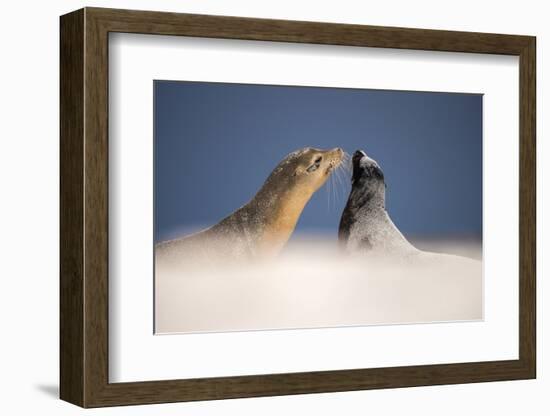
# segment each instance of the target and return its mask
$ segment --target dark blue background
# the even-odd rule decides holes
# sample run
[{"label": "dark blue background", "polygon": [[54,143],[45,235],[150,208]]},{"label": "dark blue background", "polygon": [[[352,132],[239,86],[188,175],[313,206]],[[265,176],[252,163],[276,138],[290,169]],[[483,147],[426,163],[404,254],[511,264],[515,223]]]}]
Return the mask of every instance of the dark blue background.
[{"label": "dark blue background", "polygon": [[[397,225],[407,236],[457,236],[480,237],[482,226],[482,95],[466,94],[275,86],[192,82],[154,81],[155,199],[155,240],[160,241],[214,224],[250,199],[279,161],[291,151],[307,146],[322,148],[342,147],[350,154],[357,149],[363,149],[382,166],[387,182],[387,209]],[[336,236],[339,219],[349,191],[349,177],[336,191],[340,196],[336,201],[328,183],[313,196],[300,218],[296,232],[321,232]]]}]

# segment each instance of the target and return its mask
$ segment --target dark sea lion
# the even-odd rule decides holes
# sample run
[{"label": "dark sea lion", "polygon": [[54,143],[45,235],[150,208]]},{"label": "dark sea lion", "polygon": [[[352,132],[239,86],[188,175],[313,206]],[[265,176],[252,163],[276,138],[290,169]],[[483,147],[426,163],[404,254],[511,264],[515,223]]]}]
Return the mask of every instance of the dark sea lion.
[{"label": "dark sea lion", "polygon": [[352,188],[346,205],[341,217],[338,234],[341,245],[348,251],[355,252],[363,252],[377,257],[390,256],[395,259],[408,260],[454,260],[475,261],[464,257],[421,251],[412,245],[394,224],[386,210],[385,199],[386,186],[383,172],[378,163],[366,155],[365,151],[357,150],[352,157],[353,172],[352,177]]},{"label": "dark sea lion", "polygon": [[311,197],[326,181],[334,169],[340,166],[344,153],[341,149],[323,150],[312,148],[305,148],[289,154],[276,166],[261,188],[249,202],[232,213],[210,228],[186,237],[157,244],[155,252],[157,264],[190,259],[205,259],[215,261],[221,259],[239,259],[271,257],[279,253],[289,239],[304,208]]}]

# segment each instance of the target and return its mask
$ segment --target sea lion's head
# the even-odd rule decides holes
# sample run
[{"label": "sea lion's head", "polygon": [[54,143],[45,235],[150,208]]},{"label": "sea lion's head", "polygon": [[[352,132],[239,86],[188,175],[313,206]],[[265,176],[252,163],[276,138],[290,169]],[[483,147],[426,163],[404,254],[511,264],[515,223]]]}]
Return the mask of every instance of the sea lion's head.
[{"label": "sea lion's head", "polygon": [[326,181],[334,169],[340,165],[343,159],[344,153],[341,148],[336,148],[329,150],[323,150],[312,148],[305,148],[300,151],[299,155],[296,159],[296,165],[292,177],[292,181],[301,186],[309,188],[313,192],[317,191]]},{"label": "sea lion's head", "polygon": [[384,175],[382,170],[376,161],[371,158],[362,150],[357,150],[352,157],[353,172],[352,183],[369,187],[378,187],[384,184]]},{"label": "sea lion's head", "polygon": [[349,197],[356,200],[354,205],[361,206],[374,199],[384,202],[385,188],[385,183],[383,171],[375,160],[371,158],[362,150],[358,150],[353,154],[352,161],[353,168],[352,181],[352,192]]},{"label": "sea lion's head", "polygon": [[296,188],[311,194],[318,190],[326,181],[334,169],[338,168],[344,157],[344,151],[340,148],[336,148],[328,150],[324,150],[308,147],[291,153],[284,158],[274,170],[269,179],[272,182],[284,183],[290,189]]}]

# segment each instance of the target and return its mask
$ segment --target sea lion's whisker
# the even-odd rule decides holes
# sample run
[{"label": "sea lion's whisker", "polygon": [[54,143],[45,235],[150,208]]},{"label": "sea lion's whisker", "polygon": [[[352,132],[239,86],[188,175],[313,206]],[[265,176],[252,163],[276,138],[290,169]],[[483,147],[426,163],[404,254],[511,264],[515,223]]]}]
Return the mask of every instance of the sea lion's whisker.
[{"label": "sea lion's whisker", "polygon": [[343,168],[341,167],[340,166],[337,172],[337,177],[339,182],[339,186],[338,197],[342,196],[342,199],[344,196],[343,191],[344,193],[345,180],[343,176]]},{"label": "sea lion's whisker", "polygon": [[341,179],[342,179],[340,175],[341,175],[341,173],[342,165],[340,164],[336,170],[335,168],[335,175],[337,176],[337,180],[340,184]]},{"label": "sea lion's whisker", "polygon": [[340,200],[339,190],[340,186],[340,180],[338,175],[336,175],[335,178],[335,191],[334,189],[335,195],[335,207],[336,207]]},{"label": "sea lion's whisker", "polygon": [[334,172],[332,176],[331,174],[331,183],[332,201],[332,206],[335,207],[336,203],[336,195],[335,191],[336,185],[334,176]]},{"label": "sea lion's whisker", "polygon": [[338,166],[338,168],[334,170],[335,181],[336,185],[338,185],[339,187],[340,183],[339,168]]},{"label": "sea lion's whisker", "polygon": [[[334,181],[333,179],[334,185],[334,207],[335,209],[338,202],[338,194],[337,189],[339,185],[338,182],[338,176],[336,175]],[[336,171],[334,172],[336,173]]]},{"label": "sea lion's whisker", "polygon": [[346,170],[347,173],[351,175],[352,171],[352,160],[351,155],[346,152],[347,153],[344,153],[342,165],[344,170]]},{"label": "sea lion's whisker", "polygon": [[352,166],[351,159],[348,159],[345,164],[342,165],[342,170],[343,174],[350,176],[351,176],[352,172]]},{"label": "sea lion's whisker", "polygon": [[[328,201],[328,205],[327,207],[329,212],[330,210],[330,204],[332,189],[331,190],[332,183],[332,179],[333,178],[329,177],[327,187]],[[332,176],[331,174],[330,176]]]},{"label": "sea lion's whisker", "polygon": [[[326,188],[327,200],[327,212],[331,211],[330,210],[330,179],[329,177],[328,183]],[[331,174],[330,176],[332,176]]]},{"label": "sea lion's whisker", "polygon": [[334,208],[335,207],[337,202],[336,197],[336,189],[337,185],[336,180],[333,173],[333,178],[331,178],[332,186],[332,203],[333,201],[332,208]]},{"label": "sea lion's whisker", "polygon": [[341,195],[342,189],[344,185],[344,180],[342,176],[342,170],[341,166],[339,166],[337,174],[338,184],[338,191],[337,189],[338,198],[339,202],[341,199]]},{"label": "sea lion's whisker", "polygon": [[345,199],[345,190],[346,186],[349,182],[349,176],[347,171],[345,165],[341,165],[341,166],[338,173],[340,178],[341,182],[340,190],[342,198]]},{"label": "sea lion's whisker", "polygon": [[330,200],[331,204],[329,206],[329,212],[332,208],[333,205],[334,207],[334,180],[331,174],[329,191],[331,195],[331,199]]},{"label": "sea lion's whisker", "polygon": [[334,184],[332,176],[332,174],[329,183],[329,191],[330,195],[329,202],[329,212],[334,204]]}]

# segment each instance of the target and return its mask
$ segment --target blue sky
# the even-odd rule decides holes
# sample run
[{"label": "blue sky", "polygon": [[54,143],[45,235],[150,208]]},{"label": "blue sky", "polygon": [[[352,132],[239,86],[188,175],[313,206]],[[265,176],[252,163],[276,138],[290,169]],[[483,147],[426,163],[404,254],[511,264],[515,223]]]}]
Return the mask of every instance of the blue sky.
[{"label": "blue sky", "polygon": [[[357,149],[363,149],[382,166],[387,182],[387,209],[396,224],[408,236],[461,236],[480,237],[482,228],[482,95],[468,94],[304,87],[169,81],[154,81],[155,213],[155,241],[161,241],[214,224],[252,198],[277,163],[291,151],[308,146],[323,148],[343,147],[350,154]],[[296,228],[296,233],[322,233],[336,236],[339,220],[350,189],[349,177],[338,189],[322,188],[314,195],[305,209]]]}]

